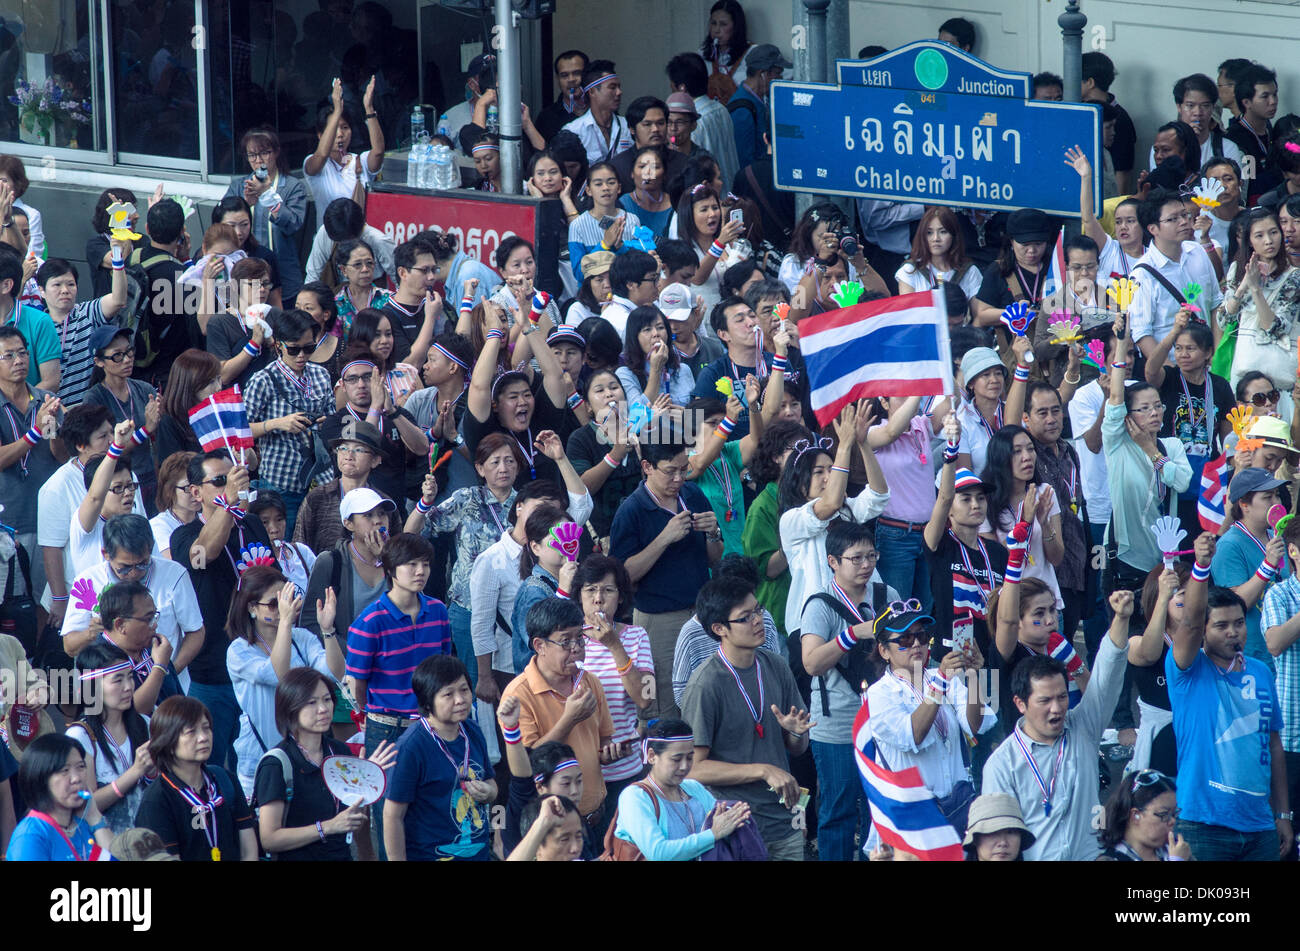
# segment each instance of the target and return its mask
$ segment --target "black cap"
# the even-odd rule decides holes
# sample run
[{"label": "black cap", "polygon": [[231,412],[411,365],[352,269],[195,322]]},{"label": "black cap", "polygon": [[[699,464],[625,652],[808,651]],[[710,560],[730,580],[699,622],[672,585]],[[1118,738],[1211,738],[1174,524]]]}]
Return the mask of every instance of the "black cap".
[{"label": "black cap", "polygon": [[1011,238],[1023,244],[1039,241],[1050,241],[1055,230],[1046,214],[1038,209],[1025,208],[1017,210],[1010,215],[1007,222],[1006,231]]},{"label": "black cap", "polygon": [[98,327],[93,330],[89,340],[89,346],[91,353],[97,356],[110,345],[113,339],[120,335],[126,337],[129,343],[132,339],[132,331],[110,324]]}]

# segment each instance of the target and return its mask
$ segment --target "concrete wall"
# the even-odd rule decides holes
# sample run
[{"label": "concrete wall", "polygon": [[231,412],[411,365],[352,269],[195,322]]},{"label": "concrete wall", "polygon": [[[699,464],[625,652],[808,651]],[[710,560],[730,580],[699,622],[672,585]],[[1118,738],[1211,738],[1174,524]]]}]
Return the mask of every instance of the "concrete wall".
[{"label": "concrete wall", "polygon": [[[1300,7],[1249,0],[1082,0],[1081,7],[1088,17],[1084,49],[1100,48],[1114,60],[1119,74],[1113,90],[1138,127],[1140,153],[1145,156],[1155,127],[1174,117],[1172,86],[1179,77],[1198,70],[1216,78],[1218,63],[1229,57],[1250,57],[1279,71],[1280,113],[1300,112],[1300,63],[1292,58],[1300,32]],[[977,24],[977,55],[999,66],[1032,72],[1062,70],[1061,40],[1055,18],[1064,10],[1064,0],[966,0],[953,4],[908,0],[849,0],[849,50],[876,43],[891,48],[913,40],[936,36],[938,25],[950,16],[963,16]],[[555,50],[573,46],[617,62],[627,103],[643,94],[665,95],[668,89],[663,67],[673,54],[697,48],[706,31],[711,0],[674,0],[668,4],[599,0],[560,0],[554,22]],[[744,0],[751,42],[774,42],[789,54],[793,8],[801,0]]]}]

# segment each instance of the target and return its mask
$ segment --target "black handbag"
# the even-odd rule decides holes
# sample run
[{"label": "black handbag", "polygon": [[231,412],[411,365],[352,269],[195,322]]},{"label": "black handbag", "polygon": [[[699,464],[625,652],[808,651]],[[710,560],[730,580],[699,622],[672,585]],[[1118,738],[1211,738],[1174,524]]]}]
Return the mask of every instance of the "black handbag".
[{"label": "black handbag", "polygon": [[[31,659],[37,653],[38,637],[36,614],[36,602],[33,595],[29,555],[20,544],[10,562],[9,573],[5,585],[3,602],[0,602],[0,632],[14,637],[21,643],[27,656]],[[16,569],[21,572],[24,583],[24,594],[16,596],[14,592]]]}]

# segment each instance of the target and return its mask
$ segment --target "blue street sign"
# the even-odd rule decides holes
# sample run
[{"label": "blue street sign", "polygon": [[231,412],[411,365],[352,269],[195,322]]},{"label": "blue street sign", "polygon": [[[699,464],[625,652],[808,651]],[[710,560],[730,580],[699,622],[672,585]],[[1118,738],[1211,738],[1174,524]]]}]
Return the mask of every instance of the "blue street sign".
[{"label": "blue street sign", "polygon": [[948,44],[933,40],[923,40],[913,42],[868,60],[837,60],[837,81],[842,85],[861,85],[913,90],[1028,99],[1031,93],[1031,77],[1028,73],[1000,69]]},{"label": "blue street sign", "polygon": [[1080,185],[1077,173],[1062,159],[1066,148],[1078,144],[1093,164],[1095,211],[1100,216],[1101,118],[1099,105],[915,91],[869,86],[839,86],[778,81],[772,84],[770,95],[775,186],[780,189],[897,201],[1003,210],[1032,206],[1052,215],[1077,217]]}]

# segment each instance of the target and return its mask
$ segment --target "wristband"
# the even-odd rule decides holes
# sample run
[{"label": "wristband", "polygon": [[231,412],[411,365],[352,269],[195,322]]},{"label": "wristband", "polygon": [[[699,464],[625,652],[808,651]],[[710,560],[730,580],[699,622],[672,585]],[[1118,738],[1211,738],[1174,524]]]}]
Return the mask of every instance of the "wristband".
[{"label": "wristband", "polygon": [[847,653],[852,650],[857,643],[857,639],[852,633],[851,629],[847,627],[840,632],[836,639],[836,644],[842,652]]},{"label": "wristband", "polygon": [[501,329],[497,328],[489,329],[485,334],[485,342],[494,339],[504,339],[505,335]]},{"label": "wristband", "polygon": [[23,435],[22,439],[30,445],[34,447],[40,443],[43,438],[42,431],[33,423],[29,430]]},{"label": "wristband", "polygon": [[150,439],[150,435],[145,428],[142,426],[135,430],[132,436],[132,440],[135,445],[140,446],[147,444]]},{"label": "wristband", "polygon": [[616,667],[616,671],[620,676],[625,674],[632,668],[634,661],[630,656],[626,664],[620,667]]},{"label": "wristband", "polygon": [[1177,861],[1179,862],[1186,861],[1182,856],[1172,855],[1174,854],[1170,854],[1166,857],[1168,861]]},{"label": "wristband", "polygon": [[787,357],[776,353],[773,358],[771,366],[771,372],[776,373],[787,373],[789,364]]},{"label": "wristband", "polygon": [[569,395],[566,400],[568,406],[571,410],[575,410],[581,406],[584,402],[583,397],[576,391]]},{"label": "wristband", "polygon": [[507,745],[517,745],[521,743],[522,737],[521,730],[517,725],[514,727],[507,727],[502,725],[502,729],[503,737]]},{"label": "wristband", "polygon": [[1211,570],[1210,566],[1202,566],[1198,563],[1193,563],[1191,571],[1191,579],[1196,582],[1205,583],[1209,582],[1211,575]]},{"label": "wristband", "polygon": [[724,416],[716,428],[716,433],[725,440],[731,436],[737,424],[728,417]]},{"label": "wristband", "polygon": [[321,821],[317,820],[314,824],[322,842],[326,842],[327,840],[325,832],[323,830],[323,826]]},{"label": "wristband", "polygon": [[111,247],[111,263],[114,270],[125,268],[125,258],[123,250],[120,246],[115,245]]},{"label": "wristband", "polygon": [[253,358],[255,358],[259,356],[261,352],[261,347],[250,339],[244,346],[243,351]]},{"label": "wristband", "polygon": [[1030,367],[1018,363],[1014,370],[1013,379],[1014,382],[1028,382],[1030,374]]},{"label": "wristband", "polygon": [[1021,580],[1022,566],[1019,564],[1012,565],[1009,560],[1004,576],[1004,581],[1008,584],[1018,584]]},{"label": "wristband", "polygon": [[51,595],[51,601],[58,602],[69,601],[69,595],[59,596],[55,596]]},{"label": "wristband", "polygon": [[120,457],[124,451],[124,447],[120,446],[115,441],[110,443],[110,445],[107,450],[107,457],[111,459],[116,459]]},{"label": "wristband", "polygon": [[126,794],[122,792],[117,783],[116,778],[110,782],[110,787],[117,796],[122,799],[126,799]]},{"label": "wristband", "polygon": [[943,451],[943,460],[944,464],[948,464],[955,463],[959,457],[959,447],[951,444],[945,444]]},{"label": "wristband", "polygon": [[725,251],[725,246],[721,244],[718,240],[715,240],[708,249],[708,254],[716,259],[720,259]]},{"label": "wristband", "polygon": [[1127,369],[1128,364],[1123,362],[1115,362],[1111,365],[1113,369]]},{"label": "wristband", "polygon": [[849,468],[840,466],[833,465],[830,469],[830,471],[835,472],[840,472],[845,474],[846,476],[850,474]]},{"label": "wristband", "polygon": [[571,598],[570,593],[567,591],[557,586],[556,592],[556,596],[563,599],[567,600]]},{"label": "wristband", "polygon": [[426,516],[433,510],[434,506],[425,503],[422,498],[416,501],[416,509],[422,516]]},{"label": "wristband", "polygon": [[111,269],[114,271],[124,271],[125,267],[124,262],[120,261],[113,261],[111,264]]},{"label": "wristband", "polygon": [[474,302],[474,295],[467,295],[462,298],[459,308],[460,312],[472,311]]},{"label": "wristband", "polygon": [[1276,575],[1278,567],[1271,565],[1266,561],[1260,564],[1255,573],[1255,577],[1259,578],[1266,583],[1270,583]]},{"label": "wristband", "polygon": [[611,467],[611,469],[619,469],[620,463],[612,458],[611,454],[606,453],[603,459],[604,463]]},{"label": "wristband", "polygon": [[606,244],[605,239],[602,239],[600,245],[601,250],[609,252],[613,250]]}]

